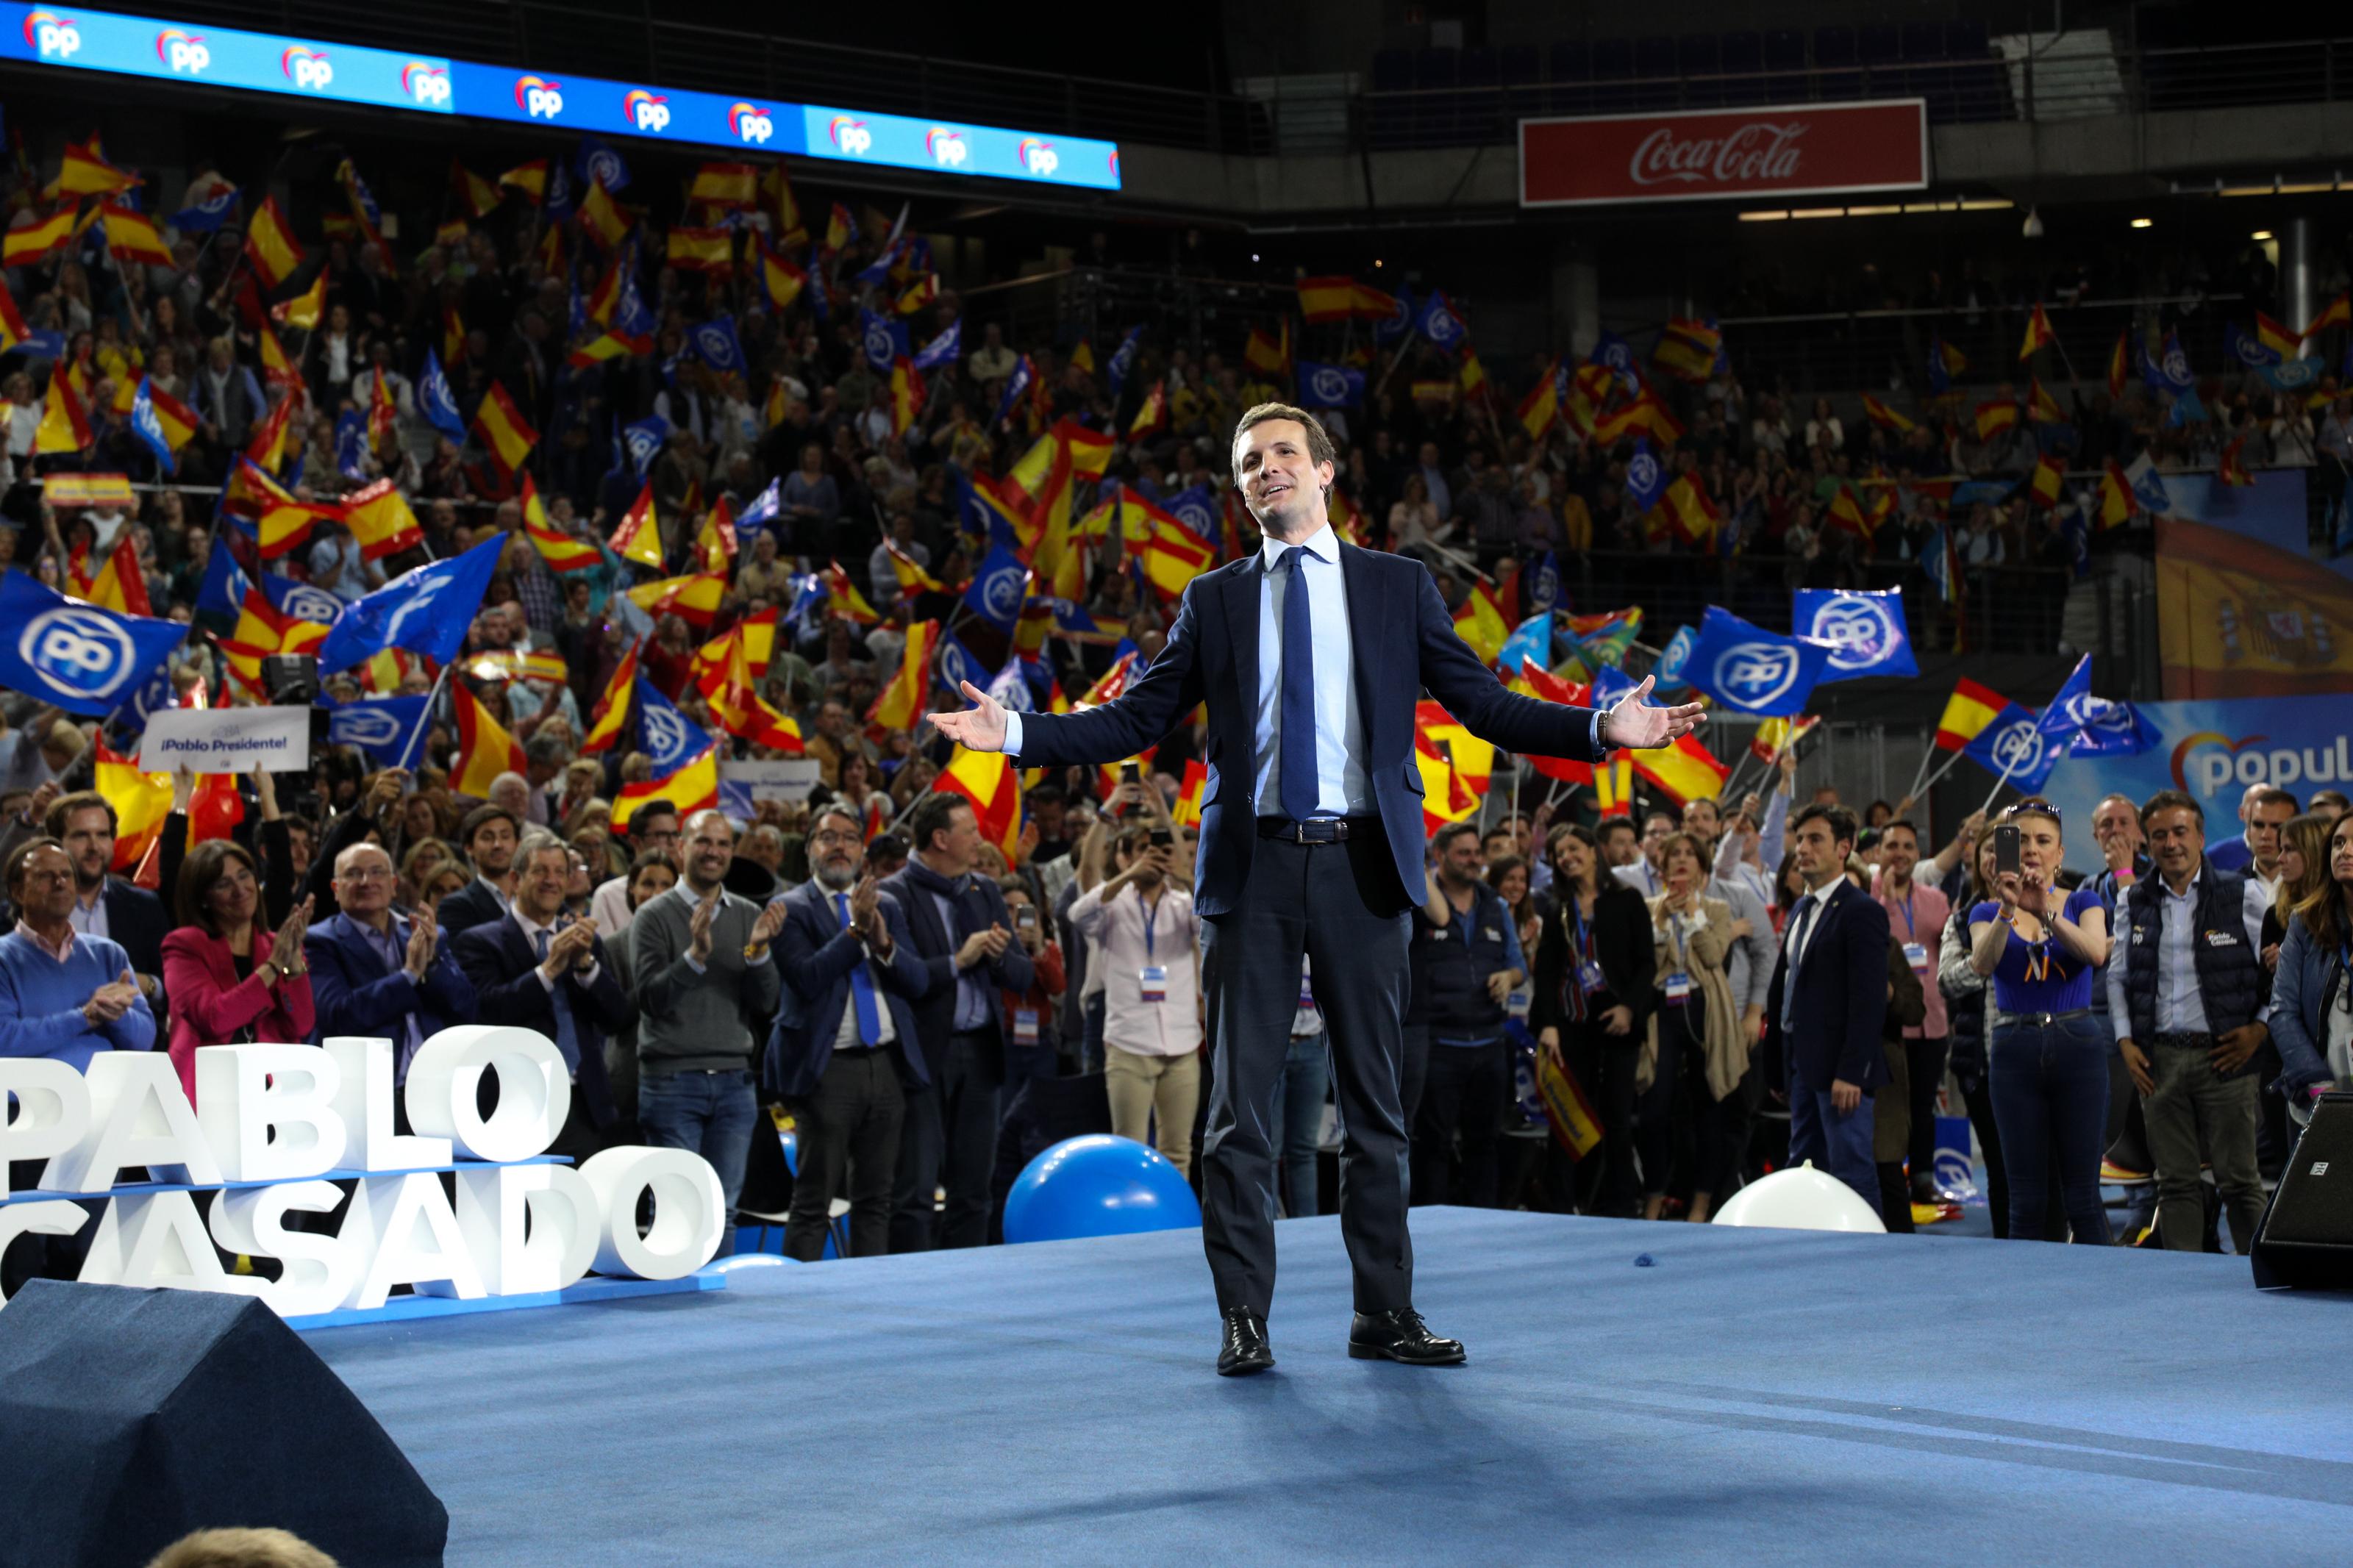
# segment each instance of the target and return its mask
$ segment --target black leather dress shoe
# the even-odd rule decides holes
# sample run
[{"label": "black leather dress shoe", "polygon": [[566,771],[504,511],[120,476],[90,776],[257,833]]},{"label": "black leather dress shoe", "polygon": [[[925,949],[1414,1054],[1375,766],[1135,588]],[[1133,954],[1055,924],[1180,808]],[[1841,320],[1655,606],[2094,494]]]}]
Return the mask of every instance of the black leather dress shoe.
[{"label": "black leather dress shoe", "polygon": [[1248,1375],[1272,1368],[1274,1362],[1262,1317],[1246,1308],[1235,1308],[1223,1312],[1223,1337],[1217,1364],[1219,1374],[1226,1376]]},{"label": "black leather dress shoe", "polygon": [[1409,1308],[1376,1314],[1356,1313],[1349,1338],[1348,1353],[1354,1359],[1386,1359],[1405,1364],[1429,1366],[1462,1364],[1467,1357],[1461,1342],[1433,1336],[1418,1312]]}]

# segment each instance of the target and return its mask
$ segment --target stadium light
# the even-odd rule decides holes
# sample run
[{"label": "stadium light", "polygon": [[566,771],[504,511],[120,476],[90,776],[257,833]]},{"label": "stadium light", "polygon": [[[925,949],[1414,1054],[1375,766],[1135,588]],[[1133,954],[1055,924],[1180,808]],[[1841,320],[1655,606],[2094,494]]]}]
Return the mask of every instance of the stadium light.
[{"label": "stadium light", "polygon": [[2144,216],[2132,218],[2129,222],[2129,226],[2135,229],[2147,229],[2153,226],[2153,219]]},{"label": "stadium light", "polygon": [[2044,226],[2039,216],[2039,208],[2031,205],[2022,224],[2022,234],[2024,237],[2033,240],[2043,237]]},{"label": "stadium light", "polygon": [[2265,229],[2253,231],[2250,237],[2252,240],[2258,242],[2264,242],[2271,241],[2274,237],[2273,231]]}]

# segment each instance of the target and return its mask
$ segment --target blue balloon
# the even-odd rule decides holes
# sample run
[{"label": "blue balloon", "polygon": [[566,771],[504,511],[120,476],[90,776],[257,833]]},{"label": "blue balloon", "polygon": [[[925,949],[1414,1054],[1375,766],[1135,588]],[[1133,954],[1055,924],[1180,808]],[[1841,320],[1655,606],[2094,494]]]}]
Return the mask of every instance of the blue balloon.
[{"label": "blue balloon", "polygon": [[1134,1141],[1103,1133],[1069,1139],[1039,1154],[1017,1178],[1007,1198],[1002,1229],[1008,1243],[1047,1241],[1198,1227],[1202,1211],[1183,1173],[1155,1149]]}]

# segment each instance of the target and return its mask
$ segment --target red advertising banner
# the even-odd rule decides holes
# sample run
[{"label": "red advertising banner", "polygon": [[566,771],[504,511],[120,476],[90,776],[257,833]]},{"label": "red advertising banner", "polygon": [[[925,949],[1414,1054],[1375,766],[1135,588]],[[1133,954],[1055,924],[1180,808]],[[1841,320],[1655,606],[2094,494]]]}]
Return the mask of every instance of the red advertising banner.
[{"label": "red advertising banner", "polygon": [[1524,206],[1596,205],[1730,198],[1750,199],[1920,189],[1929,183],[1929,151],[1924,99],[1839,104],[1815,104],[1521,121],[1521,202]]}]

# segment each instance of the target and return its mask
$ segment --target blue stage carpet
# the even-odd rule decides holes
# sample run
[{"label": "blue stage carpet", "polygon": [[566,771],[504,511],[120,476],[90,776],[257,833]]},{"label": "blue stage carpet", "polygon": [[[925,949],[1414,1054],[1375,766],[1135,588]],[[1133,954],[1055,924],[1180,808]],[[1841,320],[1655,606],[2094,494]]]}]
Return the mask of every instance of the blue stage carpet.
[{"label": "blue stage carpet", "polygon": [[377,1414],[450,1509],[452,1568],[825,1563],[1345,1563],[1685,1562],[2341,1563],[2353,1557],[2353,1413],[2338,1382],[2353,1300],[2258,1296],[2239,1259],[2002,1243],[1966,1244],[1418,1209],[1419,1299],[1438,1331],[1467,1341],[1470,1366],[1432,1372],[1345,1359],[1349,1279],[1335,1219],[1283,1223],[1271,1374],[1239,1382],[1212,1375],[1216,1321],[1197,1232],[746,1271],[723,1292],[317,1332],[305,1336]]}]

